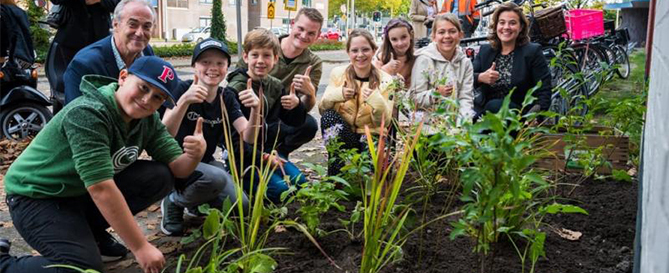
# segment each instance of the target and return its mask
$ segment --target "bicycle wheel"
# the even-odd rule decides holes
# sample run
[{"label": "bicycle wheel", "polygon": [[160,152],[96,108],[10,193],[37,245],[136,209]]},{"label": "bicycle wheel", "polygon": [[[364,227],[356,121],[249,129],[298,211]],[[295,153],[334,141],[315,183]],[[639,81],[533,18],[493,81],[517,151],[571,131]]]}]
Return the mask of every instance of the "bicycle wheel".
[{"label": "bicycle wheel", "polygon": [[573,46],[573,47],[580,69],[586,81],[586,84],[588,88],[588,97],[592,97],[597,92],[603,81],[605,75],[604,66],[603,64],[608,62],[603,53],[596,47],[590,46],[586,44],[581,44]]},{"label": "bicycle wheel", "polygon": [[616,53],[616,62],[615,60],[616,69],[615,71],[618,76],[622,79],[626,79],[629,77],[631,69],[630,64],[629,57],[622,45],[615,45],[614,44],[613,49]]},{"label": "bicycle wheel", "polygon": [[588,86],[585,81],[583,75],[579,72],[577,64],[570,52],[559,53],[554,50],[556,49],[544,48],[544,54],[548,57],[554,54],[551,59],[551,71],[553,87],[551,99],[551,106],[549,110],[560,115],[553,120],[555,123],[559,122],[560,117],[570,115],[583,116],[588,113],[588,108],[584,101],[588,96]]}]

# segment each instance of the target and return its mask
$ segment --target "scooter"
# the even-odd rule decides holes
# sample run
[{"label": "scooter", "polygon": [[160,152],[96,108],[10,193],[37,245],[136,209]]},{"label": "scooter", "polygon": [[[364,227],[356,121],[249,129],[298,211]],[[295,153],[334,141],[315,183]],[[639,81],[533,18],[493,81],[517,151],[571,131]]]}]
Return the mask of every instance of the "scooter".
[{"label": "scooter", "polygon": [[51,105],[49,98],[41,92],[36,89],[38,76],[36,66],[33,64],[26,68],[21,67],[10,57],[2,66],[0,73],[0,129],[1,133],[0,137],[17,140],[33,137],[40,131],[53,116],[51,112],[47,107]]}]

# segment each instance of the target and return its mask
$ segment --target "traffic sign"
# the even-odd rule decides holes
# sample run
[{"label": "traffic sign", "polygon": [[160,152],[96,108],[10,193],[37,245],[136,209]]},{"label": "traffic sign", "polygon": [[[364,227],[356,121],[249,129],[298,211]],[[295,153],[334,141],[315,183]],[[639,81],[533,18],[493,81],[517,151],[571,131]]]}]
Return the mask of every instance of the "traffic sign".
[{"label": "traffic sign", "polygon": [[275,3],[273,2],[268,2],[267,13],[267,18],[270,19],[274,19],[275,17]]},{"label": "traffic sign", "polygon": [[296,11],[297,9],[297,1],[295,0],[284,0],[284,9],[288,11]]}]

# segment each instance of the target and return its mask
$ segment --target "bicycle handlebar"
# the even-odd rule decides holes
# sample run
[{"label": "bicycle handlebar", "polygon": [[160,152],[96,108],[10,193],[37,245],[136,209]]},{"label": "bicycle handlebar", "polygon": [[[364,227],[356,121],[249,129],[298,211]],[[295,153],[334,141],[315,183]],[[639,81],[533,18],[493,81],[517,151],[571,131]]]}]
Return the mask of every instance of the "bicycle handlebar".
[{"label": "bicycle handlebar", "polygon": [[486,0],[485,2],[479,3],[475,5],[475,9],[481,9],[481,8],[489,6],[494,3],[502,3],[502,1],[500,0]]}]

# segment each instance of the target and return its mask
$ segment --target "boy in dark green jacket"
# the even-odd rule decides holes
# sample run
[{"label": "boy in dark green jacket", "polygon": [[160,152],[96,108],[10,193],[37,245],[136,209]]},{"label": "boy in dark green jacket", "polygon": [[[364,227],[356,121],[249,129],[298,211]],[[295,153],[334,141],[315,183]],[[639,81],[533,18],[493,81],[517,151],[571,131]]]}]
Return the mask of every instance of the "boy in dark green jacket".
[{"label": "boy in dark green jacket", "polygon": [[[123,257],[128,250],[104,230],[111,226],[128,246],[145,272],[159,272],[164,266],[164,258],[161,252],[147,241],[132,216],[164,197],[174,186],[175,178],[188,178],[203,156],[206,146],[202,133],[202,120],[198,121],[194,134],[184,140],[184,153],[162,124],[156,111],[162,103],[169,108],[175,103],[171,92],[177,85],[178,79],[171,65],[159,58],[151,56],[138,58],[128,70],[121,71],[118,80],[94,75],[87,75],[82,79],[81,90],[84,95],[68,105],[43,129],[9,169],[5,178],[8,206],[15,226],[27,243],[42,255],[17,258],[0,253],[0,272],[62,272],[62,269],[43,267],[55,264],[64,264],[102,271],[102,256]],[[152,157],[153,161],[137,160],[143,149]]]},{"label": "boy in dark green jacket", "polygon": [[[303,124],[307,113],[304,105],[296,95],[294,83],[288,91],[283,86],[280,80],[268,75],[278,60],[280,45],[273,33],[265,29],[257,29],[247,33],[244,39],[243,50],[243,58],[249,69],[240,68],[228,75],[228,88],[239,95],[244,91],[251,89],[257,94],[262,90],[261,105],[261,113],[267,126],[262,130],[261,139],[257,140],[259,150],[255,153],[258,157],[265,152],[264,160],[270,158],[267,154],[273,152],[275,139],[270,137],[271,124],[283,123],[293,126]],[[305,178],[298,168],[279,153],[282,159],[274,163],[280,165],[271,176],[268,185],[266,195],[272,202],[280,202],[280,194],[289,189],[289,183],[298,184],[306,182]],[[246,144],[244,162],[238,162],[237,166],[246,168],[252,161],[253,151]],[[243,178],[247,193],[251,187],[250,173],[246,172]],[[242,105],[240,108],[248,120],[251,114],[251,109]],[[259,175],[255,174],[253,184],[258,183]],[[239,139],[239,135],[233,131],[233,138]],[[290,181],[283,181],[286,176],[290,177]],[[235,160],[240,160],[241,156],[237,155]],[[255,161],[260,163],[260,158]],[[234,153],[240,153],[236,149]],[[243,169],[239,169],[241,174]]]}]

